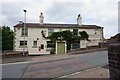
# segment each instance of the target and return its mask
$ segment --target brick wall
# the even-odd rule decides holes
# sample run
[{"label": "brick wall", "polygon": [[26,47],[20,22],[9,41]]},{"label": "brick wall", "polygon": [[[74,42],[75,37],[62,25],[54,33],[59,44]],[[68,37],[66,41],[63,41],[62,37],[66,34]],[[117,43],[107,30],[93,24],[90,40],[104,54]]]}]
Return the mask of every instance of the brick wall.
[{"label": "brick wall", "polygon": [[115,44],[110,44],[108,48],[108,54],[109,66],[110,76],[110,80],[119,80],[120,78],[120,43],[113,43]]},{"label": "brick wall", "polygon": [[109,65],[110,79],[111,80],[119,80],[120,78],[120,33],[117,34],[109,39],[108,42],[109,46],[108,47],[108,55]]}]

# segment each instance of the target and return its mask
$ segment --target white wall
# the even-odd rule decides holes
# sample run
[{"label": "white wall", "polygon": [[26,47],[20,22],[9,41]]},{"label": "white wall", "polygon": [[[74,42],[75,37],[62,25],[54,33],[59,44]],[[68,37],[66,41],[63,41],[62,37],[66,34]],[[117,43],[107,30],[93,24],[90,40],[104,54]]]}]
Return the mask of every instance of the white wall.
[{"label": "white wall", "polygon": [[[99,44],[99,41],[100,43],[103,39],[101,33],[101,29],[79,29],[79,31],[86,31],[87,32],[89,36],[89,40],[91,40],[91,42],[89,41],[87,41],[87,46],[94,46],[95,44],[95,46]],[[86,48],[84,47],[86,46],[82,45],[83,43],[84,45],[84,41],[81,41],[81,45],[81,47]],[[96,35],[95,33],[96,31]]]},{"label": "white wall", "polygon": [[85,40],[81,40],[80,43],[80,48],[86,48],[87,46],[87,41]]},{"label": "white wall", "polygon": [[[27,42],[28,47],[25,49],[28,50],[30,54],[39,53],[39,54],[48,53],[46,54],[50,53],[46,51],[46,38],[45,40],[41,34],[41,31],[45,29],[37,28],[29,28],[28,31],[28,37],[25,37],[25,41],[26,39],[28,43]],[[16,44],[15,50],[18,51],[22,51],[23,49],[22,47],[21,49],[19,43],[20,45],[20,40],[24,40],[22,36],[21,38],[21,32],[22,28],[20,28],[18,29],[17,27],[16,32],[17,33],[16,36],[15,43],[16,41],[15,46]],[[35,48],[33,48],[33,41],[37,41],[37,47]],[[42,51],[42,48],[40,52],[39,50],[39,46],[42,44],[44,44],[44,48]],[[38,37],[39,40],[37,40]]]},{"label": "white wall", "polygon": [[[24,39],[28,41],[28,45],[27,43],[28,47],[25,49],[28,50],[30,54],[45,54],[43,53],[47,54],[51,53],[48,51],[46,51],[47,47],[47,45],[46,41],[50,41],[48,40],[47,40],[44,38],[43,37],[41,34],[42,29],[43,30],[46,31],[46,36],[48,36],[48,29],[46,28],[28,28],[28,37],[24,37],[26,38]],[[103,38],[101,38],[101,33],[100,29],[94,30],[96,29],[79,29],[78,32],[81,31],[86,31],[89,35],[89,39],[92,41],[90,42],[83,40],[80,41],[80,47],[82,48],[86,48],[86,46],[99,45],[97,44],[101,41],[99,40]],[[14,33],[16,33],[15,38],[16,36],[15,43],[16,41],[15,46],[15,50],[18,51],[23,51],[23,48],[20,48],[19,44],[20,40],[24,40],[22,36],[21,38],[21,32],[22,28],[15,28],[16,32]],[[33,48],[33,41],[34,41],[37,40],[37,48]],[[44,44],[44,49],[40,51],[39,50],[39,45],[42,45],[40,44]],[[68,30],[72,31],[74,30],[69,28],[67,29],[63,28],[62,30],[61,28],[61,31]],[[55,30],[54,28],[54,32],[56,32],[60,31],[60,28],[56,28]],[[95,35],[95,31],[97,31],[96,33]],[[36,39],[39,38],[39,40]]]}]

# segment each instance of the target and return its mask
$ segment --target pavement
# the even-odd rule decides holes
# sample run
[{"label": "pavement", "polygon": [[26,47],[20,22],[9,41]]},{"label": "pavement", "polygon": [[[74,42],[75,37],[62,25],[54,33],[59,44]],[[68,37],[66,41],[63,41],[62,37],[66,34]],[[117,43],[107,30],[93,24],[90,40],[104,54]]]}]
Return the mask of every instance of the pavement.
[{"label": "pavement", "polygon": [[[24,58],[25,59],[24,62],[26,63],[21,62],[13,63],[9,63],[5,62],[3,63],[7,63],[7,65],[5,64],[3,68],[4,73],[4,77],[12,78],[16,77],[21,78],[54,78],[58,77],[63,76],[69,73],[70,74],[74,73],[78,71],[82,71],[88,69],[96,67],[99,65],[99,66],[103,66],[103,65],[107,64],[107,53],[106,51],[102,51],[100,52],[96,52],[89,54],[70,55],[65,54],[63,55],[54,55],[38,56],[30,57]],[[23,60],[23,58],[21,58],[17,59],[17,61],[19,61]],[[108,74],[107,69],[105,72]],[[14,62],[13,60],[12,62]],[[74,75],[73,77],[75,77]],[[104,63],[106,64],[103,64]]]},{"label": "pavement", "polygon": [[37,63],[30,63],[30,64],[25,73],[23,77],[24,78],[32,78],[30,77],[35,78],[51,78],[59,76],[62,74],[63,75],[69,72],[72,72],[77,70],[81,68],[81,69],[91,67],[91,65],[84,61],[75,62],[72,58],[68,58],[70,59],[58,60],[60,61],[57,60],[45,62],[43,63],[44,62],[40,63],[41,62]]},{"label": "pavement", "polygon": [[1,64],[13,63],[24,62],[31,61],[33,57],[29,56],[27,57],[19,57],[9,58],[5,58],[0,61],[0,65]]},{"label": "pavement", "polygon": [[108,68],[100,67],[96,67],[98,68],[88,69],[84,71],[78,72],[77,72],[67,75],[62,76],[61,78],[105,78],[109,79],[109,69]]},{"label": "pavement", "polygon": [[[86,54],[78,55],[79,56],[72,55],[70,56],[66,55],[52,56],[48,58],[49,57],[44,57],[44,59],[40,58],[36,58],[32,59],[31,64],[30,62],[29,66],[23,76],[23,78],[32,78],[30,77],[35,78],[54,78],[59,77],[63,75],[65,75],[69,73],[70,74],[75,72],[84,70],[92,68],[99,66],[103,66],[107,64],[107,59],[106,52],[103,51],[103,53],[99,52],[93,53],[94,54],[90,54],[84,55]],[[96,60],[95,58],[96,56]]]},{"label": "pavement", "polygon": [[65,77],[66,78],[109,78],[109,70],[107,69],[101,68],[99,69],[91,70],[86,72],[86,71],[81,73],[72,75]]},{"label": "pavement", "polygon": [[82,50],[77,50],[75,49],[74,51],[74,49],[68,52],[68,54],[74,55],[77,54],[85,54],[83,53],[87,54],[85,53],[95,52],[107,50],[107,48],[96,48],[92,49],[88,49]]},{"label": "pavement", "polygon": [[[61,54],[59,55],[39,55],[33,56],[21,57],[7,58],[2,59],[0,62],[0,64],[14,63],[23,62],[41,62],[51,60],[57,60],[67,58],[74,57],[75,55]],[[49,58],[48,59],[48,57],[49,57]]]},{"label": "pavement", "polygon": [[[99,49],[94,49],[90,50],[78,51],[80,50],[76,51],[73,51],[66,54],[61,54],[57,55],[59,54],[55,55],[48,55],[50,54],[46,55],[38,55],[34,56],[20,57],[15,57],[11,58],[13,57],[9,58],[3,58],[1,61],[0,59],[0,64],[12,63],[21,62],[35,61],[42,61],[46,60],[47,62],[47,60],[58,59],[65,58],[69,57],[74,56],[77,54],[77,55],[81,54],[85,54],[93,52],[96,52],[97,50],[97,52],[106,50],[106,48],[101,48]],[[47,58],[50,57],[52,58]],[[72,54],[72,55],[71,56],[71,54]]]}]

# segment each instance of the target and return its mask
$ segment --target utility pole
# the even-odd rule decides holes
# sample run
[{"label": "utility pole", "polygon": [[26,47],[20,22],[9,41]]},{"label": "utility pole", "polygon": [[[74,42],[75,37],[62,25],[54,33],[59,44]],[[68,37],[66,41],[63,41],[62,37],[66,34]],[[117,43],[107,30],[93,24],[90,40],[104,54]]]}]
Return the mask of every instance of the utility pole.
[{"label": "utility pole", "polygon": [[100,44],[100,48],[102,48],[102,41],[103,37],[102,26],[101,28],[101,35]]},{"label": "utility pole", "polygon": [[23,53],[23,57],[25,54],[25,34],[26,22],[26,12],[28,11],[24,10],[23,10],[25,14],[24,19],[24,40]]}]

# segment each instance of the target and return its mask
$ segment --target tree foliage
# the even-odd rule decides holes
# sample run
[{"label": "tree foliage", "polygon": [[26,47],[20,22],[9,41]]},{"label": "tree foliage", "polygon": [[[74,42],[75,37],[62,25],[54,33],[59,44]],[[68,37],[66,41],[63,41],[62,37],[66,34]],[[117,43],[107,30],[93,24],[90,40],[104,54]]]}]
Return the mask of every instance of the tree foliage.
[{"label": "tree foliage", "polygon": [[2,50],[13,50],[13,37],[14,35],[12,30],[9,29],[11,28],[7,26],[3,26],[2,29]]},{"label": "tree foliage", "polygon": [[79,32],[79,33],[81,37],[81,39],[85,39],[88,40],[89,36],[86,31],[83,31]]},{"label": "tree foliage", "polygon": [[84,39],[88,40],[89,36],[87,33],[88,32],[83,31],[78,33],[80,34],[80,36],[76,35],[74,35],[74,33],[68,30],[65,31],[55,32],[50,35],[51,36],[45,37],[43,30],[42,32],[41,32],[44,38],[50,39],[50,40],[55,42],[55,41],[59,40],[63,40],[69,43],[71,43],[78,40],[86,40]]},{"label": "tree foliage", "polygon": [[[54,32],[50,36],[47,37],[45,37],[44,32],[43,31],[41,32],[44,38],[46,38],[46,39],[50,39],[51,41],[56,42],[56,41],[62,41],[63,40],[63,41],[66,41],[66,44],[67,44],[67,50],[70,50],[71,48],[71,44],[74,43],[75,41],[79,41],[79,40],[88,40],[89,37],[89,35],[87,34],[87,32],[83,31],[82,32],[79,32],[79,35],[75,35],[75,32],[71,32],[72,31],[66,30],[66,31]],[[78,33],[78,32],[77,33]],[[80,36],[79,36],[80,35]]]},{"label": "tree foliage", "polygon": [[49,37],[46,37],[44,31],[42,29],[41,33],[43,37],[47,39]]}]

